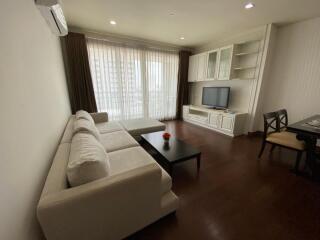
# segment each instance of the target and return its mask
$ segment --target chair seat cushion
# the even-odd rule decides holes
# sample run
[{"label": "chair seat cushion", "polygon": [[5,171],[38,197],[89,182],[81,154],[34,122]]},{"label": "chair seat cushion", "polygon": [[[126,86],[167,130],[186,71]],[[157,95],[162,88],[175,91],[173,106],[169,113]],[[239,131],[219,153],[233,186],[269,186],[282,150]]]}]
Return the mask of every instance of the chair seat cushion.
[{"label": "chair seat cushion", "polygon": [[284,146],[298,150],[304,150],[305,146],[305,143],[296,139],[296,134],[291,132],[284,131],[280,132],[270,133],[266,139],[267,142],[278,144]]},{"label": "chair seat cushion", "polygon": [[127,132],[122,130],[123,131],[116,131],[108,133],[102,134],[100,135],[100,139],[101,143],[104,147],[107,152],[111,152],[123,149],[132,147],[139,146],[138,142],[131,136]]},{"label": "chair seat cushion", "polygon": [[161,131],[165,130],[165,124],[161,123],[161,122],[154,119],[146,118],[139,118],[141,119],[136,119],[126,120],[120,121],[120,124],[133,136],[138,136],[142,134],[159,131]]},{"label": "chair seat cushion", "polygon": [[95,124],[100,133],[108,133],[116,131],[124,130],[124,128],[117,122],[111,121],[113,122],[105,122],[97,123]]},{"label": "chair seat cushion", "polygon": [[[149,164],[153,164],[155,161],[143,148],[139,147],[134,147],[116,151],[112,152],[108,154],[110,163],[110,176],[119,174],[123,172],[135,169]],[[162,171],[161,184],[161,193],[163,194],[170,191],[172,186],[172,182],[171,178],[164,169],[159,165]]]}]

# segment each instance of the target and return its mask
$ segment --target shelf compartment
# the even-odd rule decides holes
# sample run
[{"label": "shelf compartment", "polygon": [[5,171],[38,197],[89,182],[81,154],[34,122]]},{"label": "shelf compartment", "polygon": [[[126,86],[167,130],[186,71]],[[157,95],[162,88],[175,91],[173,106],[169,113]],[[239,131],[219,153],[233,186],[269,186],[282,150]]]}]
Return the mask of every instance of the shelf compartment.
[{"label": "shelf compartment", "polygon": [[258,66],[249,66],[239,67],[240,66],[232,68],[235,70],[244,70],[256,68]]},{"label": "shelf compartment", "polygon": [[255,51],[251,52],[244,52],[236,53],[235,56],[242,57],[240,56],[245,56],[257,54],[260,52],[258,51]]}]

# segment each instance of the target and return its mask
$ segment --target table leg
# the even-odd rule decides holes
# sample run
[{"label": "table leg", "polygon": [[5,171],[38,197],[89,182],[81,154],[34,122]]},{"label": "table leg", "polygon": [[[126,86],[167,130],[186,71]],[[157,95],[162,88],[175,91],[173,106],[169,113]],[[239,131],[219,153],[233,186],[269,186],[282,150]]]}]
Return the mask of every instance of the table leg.
[{"label": "table leg", "polygon": [[173,168],[172,164],[168,164],[168,172],[171,177],[172,175],[172,168]]},{"label": "table leg", "polygon": [[305,141],[306,145],[306,152],[307,154],[306,165],[310,168],[311,172],[311,176],[312,178],[316,177],[315,175],[317,174],[316,169],[317,168],[316,163],[317,159],[316,154],[316,148],[317,138],[313,136],[306,134],[302,134],[298,133],[297,135],[297,139]]},{"label": "table leg", "polygon": [[201,155],[200,153],[197,157],[197,170],[199,173],[200,167],[200,165]]}]

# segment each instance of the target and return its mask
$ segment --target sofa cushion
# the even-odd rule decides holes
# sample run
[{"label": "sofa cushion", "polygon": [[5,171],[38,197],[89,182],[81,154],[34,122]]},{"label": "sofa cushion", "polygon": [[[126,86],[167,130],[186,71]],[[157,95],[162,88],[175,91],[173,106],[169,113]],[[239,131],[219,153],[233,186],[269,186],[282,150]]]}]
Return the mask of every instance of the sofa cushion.
[{"label": "sofa cushion", "polygon": [[136,119],[126,120],[120,121],[120,124],[133,136],[138,136],[142,134],[159,131],[165,130],[165,124],[162,123],[156,120],[149,118],[139,118],[141,119]]},{"label": "sofa cushion", "polygon": [[105,122],[97,123],[95,124],[100,133],[108,133],[116,131],[124,130],[124,129],[118,122],[112,121],[110,122]]},{"label": "sofa cushion", "polygon": [[89,133],[94,136],[95,136],[98,141],[100,141],[100,134],[98,130],[95,126],[94,124],[93,124],[89,121],[85,119],[77,119],[74,121],[73,130],[73,135],[80,132],[85,133]]},{"label": "sofa cushion", "polygon": [[125,131],[114,131],[116,132],[112,132],[103,134],[100,135],[100,139],[101,143],[104,147],[107,152],[111,152],[131,147],[139,146],[138,142],[129,134]]},{"label": "sofa cushion", "polygon": [[92,117],[88,112],[83,110],[78,110],[80,111],[77,111],[75,115],[76,119],[85,119],[89,121],[93,124],[94,124],[94,121]]},{"label": "sofa cushion", "polygon": [[[149,164],[153,164],[155,161],[143,148],[139,147],[134,147],[116,151],[112,152],[108,154],[110,163],[110,176],[115,175],[137,168],[148,165]],[[171,190],[172,185],[172,181],[170,176],[168,175],[166,171],[162,169],[162,168],[158,163],[159,169],[160,167],[162,171],[161,184],[161,193],[165,193]]]},{"label": "sofa cushion", "polygon": [[77,133],[72,140],[70,152],[69,161],[67,167],[67,175],[69,183],[72,187],[87,183],[97,179],[102,178],[107,176],[109,172],[109,160],[106,152],[101,144],[93,135],[86,133]]}]

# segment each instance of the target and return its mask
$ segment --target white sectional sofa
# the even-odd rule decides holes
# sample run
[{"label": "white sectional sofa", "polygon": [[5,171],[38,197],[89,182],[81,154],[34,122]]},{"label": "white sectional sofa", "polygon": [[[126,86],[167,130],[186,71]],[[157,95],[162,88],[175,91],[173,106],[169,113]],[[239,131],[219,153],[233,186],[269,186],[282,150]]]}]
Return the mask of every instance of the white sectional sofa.
[{"label": "white sectional sofa", "polygon": [[106,113],[91,114],[96,127],[100,133],[99,141],[105,149],[109,164],[108,176],[71,188],[67,176],[67,170],[69,161],[70,151],[77,151],[73,148],[75,132],[74,128],[75,116],[70,117],[54,158],[37,208],[37,216],[46,238],[50,240],[83,240],[87,239],[96,240],[121,239],[128,236],[164,216],[176,210],[178,206],[178,198],[171,190],[172,183],[170,177],[130,134],[139,139],[140,133],[162,130],[164,126],[158,121],[145,119],[116,122],[108,122],[108,117]]}]

